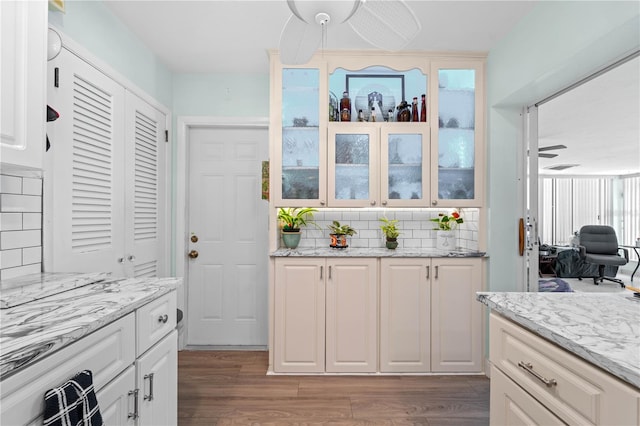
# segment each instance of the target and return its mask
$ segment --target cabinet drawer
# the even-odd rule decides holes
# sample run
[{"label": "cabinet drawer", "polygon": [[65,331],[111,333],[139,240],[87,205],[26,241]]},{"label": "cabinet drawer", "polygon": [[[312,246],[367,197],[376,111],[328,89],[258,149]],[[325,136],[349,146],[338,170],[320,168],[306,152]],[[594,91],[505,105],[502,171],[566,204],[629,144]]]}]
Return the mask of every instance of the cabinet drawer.
[{"label": "cabinet drawer", "polygon": [[[515,324],[492,312],[490,322],[491,358],[492,363],[526,391],[564,421],[570,424],[589,425],[637,425],[640,405],[640,393],[635,389],[576,356]],[[555,381],[555,384],[546,385],[542,380]]]},{"label": "cabinet drawer", "polygon": [[495,426],[510,425],[542,425],[546,426],[565,425],[563,422],[505,375],[499,370],[494,365],[491,369],[490,414],[490,424]]},{"label": "cabinet drawer", "polygon": [[167,294],[159,298],[140,308],[136,311],[137,351],[137,356],[141,355],[145,352],[152,346],[176,327],[176,292],[172,291]]},{"label": "cabinet drawer", "polygon": [[92,371],[95,390],[99,390],[135,361],[134,341],[135,315],[132,313],[64,348],[21,372],[2,381],[1,391],[2,407],[0,418],[0,425],[24,425],[41,415],[44,408],[44,395],[47,390],[61,385],[81,370],[87,369]]}]

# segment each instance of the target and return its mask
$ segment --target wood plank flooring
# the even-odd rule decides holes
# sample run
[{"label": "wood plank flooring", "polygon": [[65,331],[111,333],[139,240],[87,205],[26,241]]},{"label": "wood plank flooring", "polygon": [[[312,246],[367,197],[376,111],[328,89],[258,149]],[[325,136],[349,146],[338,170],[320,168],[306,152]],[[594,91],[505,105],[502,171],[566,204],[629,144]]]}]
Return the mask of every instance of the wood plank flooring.
[{"label": "wood plank flooring", "polygon": [[268,353],[263,351],[181,351],[178,355],[178,422],[179,426],[228,425],[424,425],[477,426],[489,424],[489,380],[482,376],[267,376]]}]

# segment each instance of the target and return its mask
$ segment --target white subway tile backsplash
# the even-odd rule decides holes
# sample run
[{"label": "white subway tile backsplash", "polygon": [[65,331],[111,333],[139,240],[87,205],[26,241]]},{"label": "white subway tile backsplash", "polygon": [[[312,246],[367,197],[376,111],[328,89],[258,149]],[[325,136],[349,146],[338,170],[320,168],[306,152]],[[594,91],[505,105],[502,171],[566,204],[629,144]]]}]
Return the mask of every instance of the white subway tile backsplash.
[{"label": "white subway tile backsplash", "polygon": [[35,176],[22,176],[0,175],[0,279],[8,279],[32,273],[39,273],[42,268],[42,179]]},{"label": "white subway tile backsplash", "polygon": [[0,194],[0,212],[42,212],[42,197],[29,195],[7,194]]},{"label": "white subway tile backsplash", "polygon": [[0,250],[4,250],[16,248],[32,247],[41,246],[41,230],[24,230],[22,231],[6,231],[0,232]]},{"label": "white subway tile backsplash", "polygon": [[23,253],[22,254],[22,263],[25,265],[31,264],[38,263],[38,264],[42,262],[42,251],[41,247],[30,247],[22,249]]},{"label": "white subway tile backsplash", "polygon": [[20,177],[5,175],[0,175],[0,193],[7,194],[22,194],[22,178]]},{"label": "white subway tile backsplash", "polygon": [[23,230],[34,229],[42,229],[42,213],[23,213]]},{"label": "white subway tile backsplash", "polygon": [[22,189],[22,194],[27,195],[33,195],[42,196],[42,180],[40,179],[27,178],[23,178]]},{"label": "white subway tile backsplash", "polygon": [[23,225],[23,213],[0,213],[0,231],[21,230]]},{"label": "white subway tile backsplash", "polygon": [[10,250],[0,250],[0,269],[10,268],[22,265],[22,249],[14,249]]},{"label": "white subway tile backsplash", "polygon": [[12,268],[4,269],[0,270],[0,281],[3,280],[10,279],[30,274],[35,274],[41,272],[41,264],[32,264],[34,265],[29,265]]}]

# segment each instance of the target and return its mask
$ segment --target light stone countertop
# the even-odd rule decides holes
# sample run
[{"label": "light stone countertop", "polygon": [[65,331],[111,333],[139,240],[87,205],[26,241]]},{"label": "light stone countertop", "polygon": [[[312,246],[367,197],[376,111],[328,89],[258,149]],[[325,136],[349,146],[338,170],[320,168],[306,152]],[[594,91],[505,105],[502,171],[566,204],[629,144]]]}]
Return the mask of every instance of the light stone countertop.
[{"label": "light stone countertop", "polygon": [[635,298],[630,291],[622,293],[545,293],[487,292],[477,293],[477,299],[494,311],[609,373],[640,389],[640,298]]},{"label": "light stone countertop", "polygon": [[[0,310],[0,379],[4,379],[30,365],[91,333],[96,330],[123,317],[149,302],[177,288],[181,284],[182,278],[127,278],[125,279],[111,279],[70,289],[65,288],[59,293],[8,308]],[[57,280],[53,277],[53,283],[57,282],[64,287],[68,280]],[[47,283],[48,292],[55,293],[54,285]],[[42,282],[36,282],[34,286],[41,286]]]},{"label": "light stone countertop", "polygon": [[460,250],[454,251],[444,251],[433,248],[400,248],[392,250],[385,248],[359,248],[349,247],[342,249],[328,247],[314,248],[299,248],[293,249],[281,248],[270,253],[271,257],[409,257],[423,257],[427,258],[444,257],[487,257],[486,252],[480,252]]}]

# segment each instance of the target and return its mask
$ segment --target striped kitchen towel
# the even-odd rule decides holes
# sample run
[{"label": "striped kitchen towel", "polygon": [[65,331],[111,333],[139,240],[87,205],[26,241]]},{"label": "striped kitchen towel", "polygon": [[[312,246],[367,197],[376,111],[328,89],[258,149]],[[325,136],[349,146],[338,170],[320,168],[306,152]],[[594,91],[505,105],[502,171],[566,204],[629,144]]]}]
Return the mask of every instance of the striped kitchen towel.
[{"label": "striped kitchen towel", "polygon": [[60,387],[49,390],[45,393],[45,406],[43,422],[43,426],[103,426],[103,421],[99,409],[93,385],[92,376],[92,372],[88,370],[84,370],[79,373]]}]

